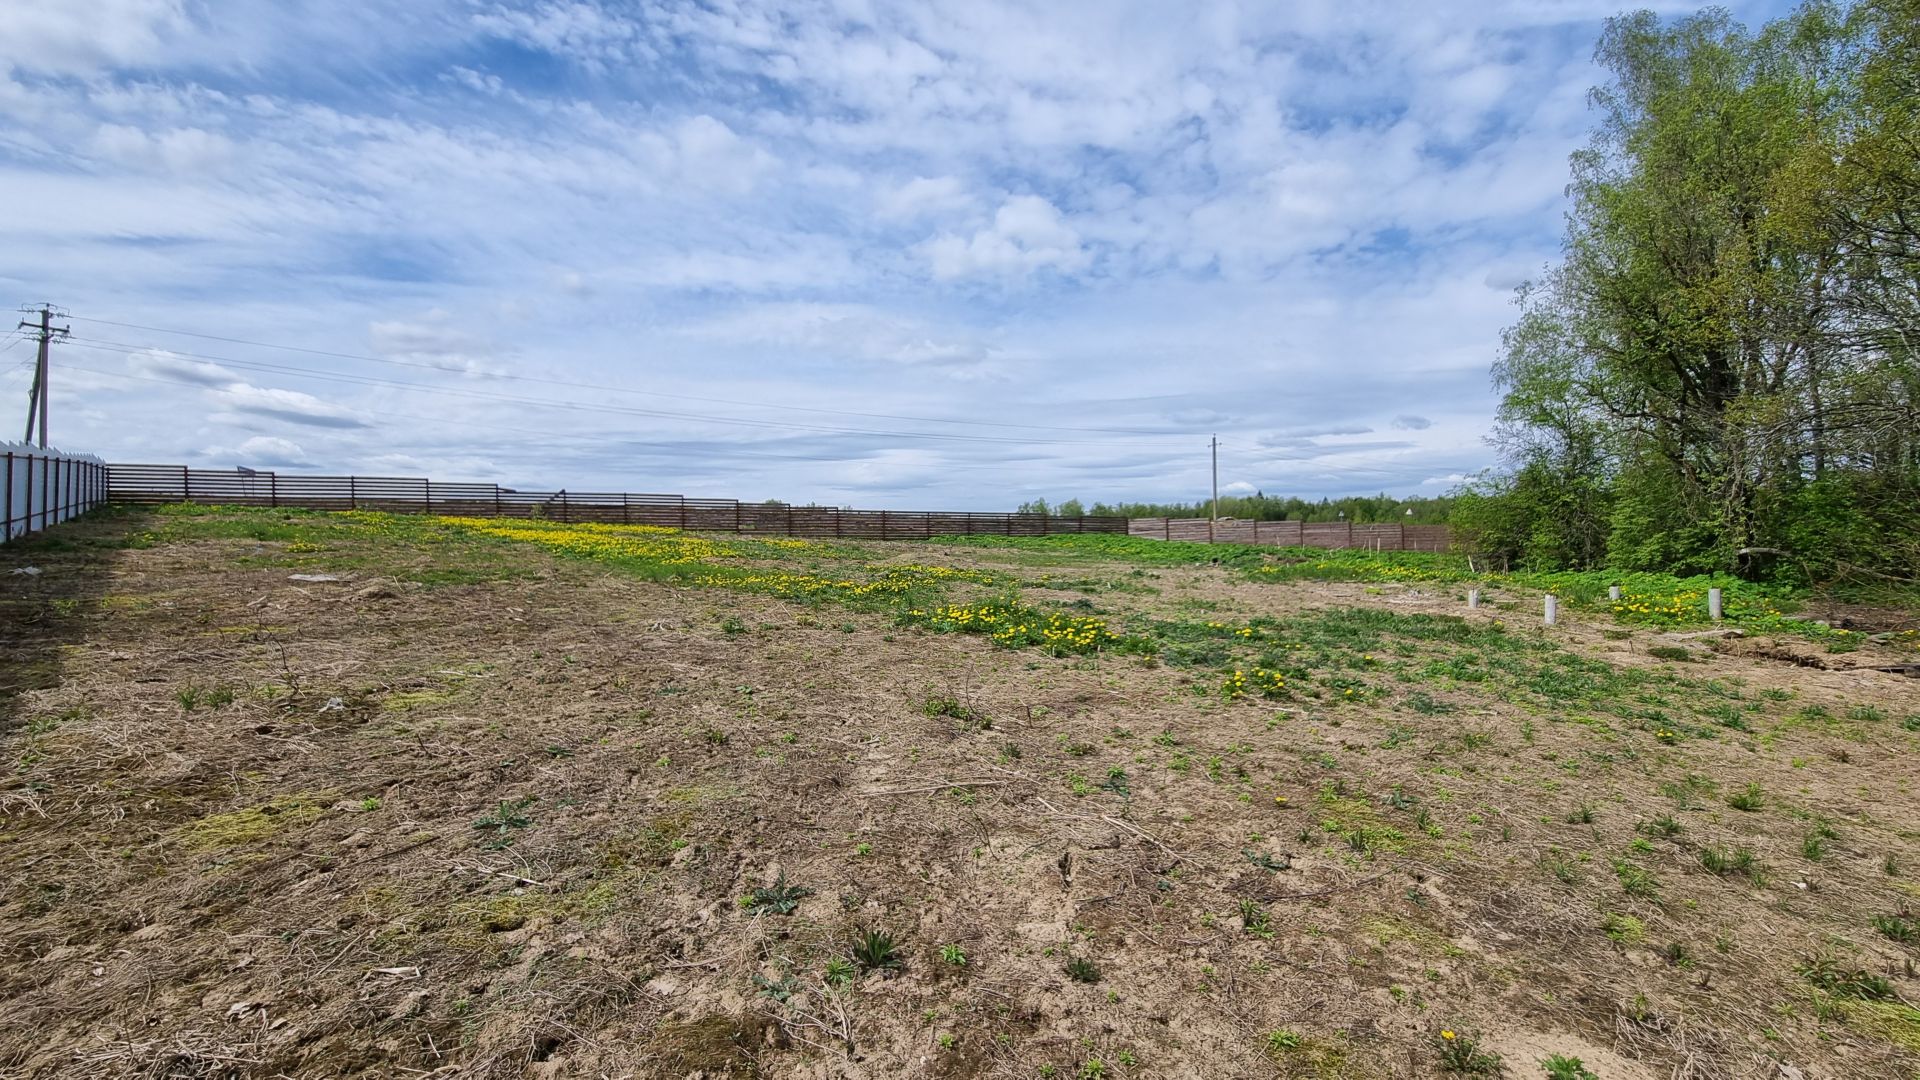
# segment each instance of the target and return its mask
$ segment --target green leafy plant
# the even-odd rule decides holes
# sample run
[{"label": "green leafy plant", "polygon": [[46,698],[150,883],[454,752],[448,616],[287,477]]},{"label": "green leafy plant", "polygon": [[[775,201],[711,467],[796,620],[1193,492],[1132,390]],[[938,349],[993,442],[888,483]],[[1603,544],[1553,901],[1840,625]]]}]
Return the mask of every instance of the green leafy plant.
[{"label": "green leafy plant", "polygon": [[896,969],[904,965],[899,955],[895,939],[887,933],[877,930],[866,930],[857,934],[852,950],[853,959],[866,971]]},{"label": "green leafy plant", "polygon": [[1444,1072],[1466,1075],[1494,1076],[1502,1071],[1502,1063],[1499,1055],[1483,1049],[1476,1035],[1444,1027],[1437,1036],[1439,1065]]},{"label": "green leafy plant", "polygon": [[943,961],[952,966],[965,966],[968,962],[962,947],[957,944],[947,944],[940,947],[940,954]]},{"label": "green leafy plant", "polygon": [[1872,925],[1886,938],[1904,944],[1910,944],[1920,937],[1920,928],[1916,928],[1915,924],[1907,918],[1900,915],[1877,915],[1872,918]]},{"label": "green leafy plant", "polygon": [[1865,1000],[1888,1000],[1897,996],[1889,979],[1860,968],[1848,968],[1830,956],[1820,955],[1809,958],[1796,968],[1803,978],[1836,997],[1853,998]]},{"label": "green leafy plant", "polygon": [[1671,815],[1662,815],[1639,824],[1638,829],[1646,835],[1661,838],[1670,838],[1679,834],[1683,829],[1682,824]]},{"label": "green leafy plant", "polygon": [[1091,984],[1099,982],[1103,976],[1101,970],[1092,960],[1082,957],[1071,957],[1066,962],[1064,969],[1068,977],[1075,982]]},{"label": "green leafy plant", "polygon": [[1709,847],[1701,850],[1700,859],[1703,866],[1712,873],[1722,876],[1742,875],[1752,876],[1756,873],[1755,854],[1752,849],[1744,846],[1729,850],[1721,847]]},{"label": "green leafy plant", "polygon": [[1587,1068],[1580,1058],[1555,1054],[1541,1060],[1540,1064],[1545,1070],[1546,1080],[1598,1080],[1597,1075]]},{"label": "green leafy plant", "polygon": [[823,974],[824,981],[830,986],[840,988],[850,985],[856,973],[854,963],[847,958],[833,957],[826,963]]},{"label": "green leafy plant", "polygon": [[742,900],[742,906],[749,912],[755,914],[790,914],[797,910],[800,901],[813,894],[811,889],[789,884],[782,871],[772,886],[756,887]]},{"label": "green leafy plant", "polygon": [[1759,811],[1765,804],[1765,792],[1757,783],[1749,782],[1743,789],[1728,797],[1727,802],[1732,808],[1746,812]]},{"label": "green leafy plant", "polygon": [[515,801],[501,801],[494,811],[475,820],[471,827],[477,831],[492,832],[497,846],[503,846],[510,841],[511,830],[529,827],[534,822],[523,813],[535,800],[531,795]]}]

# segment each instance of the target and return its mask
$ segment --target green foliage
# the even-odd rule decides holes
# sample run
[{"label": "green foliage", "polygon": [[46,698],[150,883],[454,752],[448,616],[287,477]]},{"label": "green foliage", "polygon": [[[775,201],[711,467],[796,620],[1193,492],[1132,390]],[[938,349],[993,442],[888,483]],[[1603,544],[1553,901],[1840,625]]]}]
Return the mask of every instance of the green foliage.
[{"label": "green foliage", "polygon": [[1687,574],[1736,571],[1747,577],[1825,583],[1856,591],[1912,588],[1920,538],[1920,441],[1913,418],[1920,396],[1913,330],[1920,322],[1920,155],[1914,72],[1920,65],[1920,2],[1864,0],[1845,14],[1818,2],[1751,32],[1718,8],[1665,21],[1645,11],[1608,20],[1596,53],[1608,79],[1590,96],[1600,118],[1588,146],[1574,156],[1564,261],[1526,289],[1494,374],[1503,394],[1496,435],[1513,467],[1457,491],[1453,521],[1467,543],[1525,569],[1601,567]]},{"label": "green foliage", "polygon": [[899,955],[896,940],[884,931],[868,930],[857,934],[852,950],[852,956],[862,969],[869,971],[901,968],[903,962]]},{"label": "green foliage", "polygon": [[1101,969],[1092,960],[1082,957],[1072,957],[1067,960],[1064,969],[1069,978],[1076,982],[1091,984],[1099,982],[1102,977]]},{"label": "green foliage", "polygon": [[1466,1032],[1443,1028],[1437,1039],[1438,1059],[1442,1072],[1464,1075],[1497,1076],[1503,1071],[1500,1055],[1483,1049],[1477,1036]]},{"label": "green foliage", "polygon": [[1586,1067],[1580,1058],[1555,1054],[1541,1060],[1540,1065],[1544,1068],[1546,1080],[1599,1080],[1596,1074]]},{"label": "green foliage", "polygon": [[742,905],[748,912],[756,914],[790,914],[797,910],[800,901],[811,894],[813,890],[788,884],[782,872],[772,886],[755,888],[742,900]]},{"label": "green foliage", "polygon": [[[1357,496],[1309,501],[1294,497],[1268,496],[1258,492],[1250,496],[1226,496],[1218,499],[1218,517],[1256,521],[1282,521],[1433,524],[1447,523],[1453,499],[1447,496],[1431,497]],[[1190,503],[1096,502],[1088,510],[1075,498],[1050,506],[1044,498],[1022,503],[1016,512],[1068,517],[1087,513],[1095,516],[1207,518],[1215,513],[1212,499],[1201,499]]]},{"label": "green foliage", "polygon": [[1796,969],[1807,981],[1836,997],[1866,1000],[1888,1000],[1897,996],[1888,978],[1857,968],[1848,968],[1830,956],[1820,955],[1808,959]]}]

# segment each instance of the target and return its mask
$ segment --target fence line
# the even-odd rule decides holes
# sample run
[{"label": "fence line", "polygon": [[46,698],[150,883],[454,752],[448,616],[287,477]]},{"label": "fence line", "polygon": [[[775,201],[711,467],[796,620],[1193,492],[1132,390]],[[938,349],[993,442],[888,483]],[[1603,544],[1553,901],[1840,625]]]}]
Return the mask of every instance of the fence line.
[{"label": "fence line", "polygon": [[1171,541],[1232,543],[1327,548],[1361,548],[1384,551],[1446,552],[1451,546],[1450,530],[1447,525],[1359,524],[1348,522],[1255,521],[1228,519],[1214,520],[1202,519],[1134,518],[1129,521],[1128,534]]},{"label": "fence line", "polygon": [[24,536],[83,513],[106,501],[108,486],[106,465],[97,458],[22,444],[0,443],[0,544]]},{"label": "fence line", "polygon": [[1126,533],[1127,518],[948,512],[864,511],[653,494],[557,491],[529,492],[480,483],[451,483],[415,478],[281,475],[270,471],[193,469],[182,465],[108,464],[109,495],[113,502],[146,504],[182,502],[336,510],[358,510],[482,517],[538,518],[556,521],[668,526],[683,529],[824,538],[924,539],[939,535],[972,534],[1023,536],[1081,533]]}]

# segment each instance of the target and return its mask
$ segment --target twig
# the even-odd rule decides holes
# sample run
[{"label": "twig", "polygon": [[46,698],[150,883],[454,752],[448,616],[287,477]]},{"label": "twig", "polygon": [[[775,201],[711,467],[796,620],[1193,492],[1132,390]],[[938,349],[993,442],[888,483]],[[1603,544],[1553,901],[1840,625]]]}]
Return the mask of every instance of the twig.
[{"label": "twig", "polygon": [[1356,882],[1303,893],[1282,895],[1270,898],[1268,902],[1274,902],[1307,899],[1333,894],[1358,888],[1378,880],[1386,876],[1388,872],[1383,872]]},{"label": "twig", "polygon": [[901,794],[921,793],[968,787],[982,787],[1003,786],[1011,781],[995,780],[965,780],[951,781],[935,784],[902,788],[882,789],[855,793],[857,797],[872,797]]},{"label": "twig", "polygon": [[528,886],[542,888],[550,887],[544,883],[502,871],[476,866],[468,866],[456,863],[453,868],[457,870],[469,870],[480,873],[503,878]]}]

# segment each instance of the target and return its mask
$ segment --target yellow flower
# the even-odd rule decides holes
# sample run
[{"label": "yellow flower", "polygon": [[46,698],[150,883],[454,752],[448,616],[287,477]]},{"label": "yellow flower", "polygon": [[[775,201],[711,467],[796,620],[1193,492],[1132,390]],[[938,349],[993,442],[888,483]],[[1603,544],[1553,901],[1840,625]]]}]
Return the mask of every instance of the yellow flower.
[{"label": "yellow flower", "polygon": [[1455,1032],[1449,1029],[1443,1029],[1441,1033],[1442,1038],[1449,1041],[1455,1040],[1457,1036]]}]

